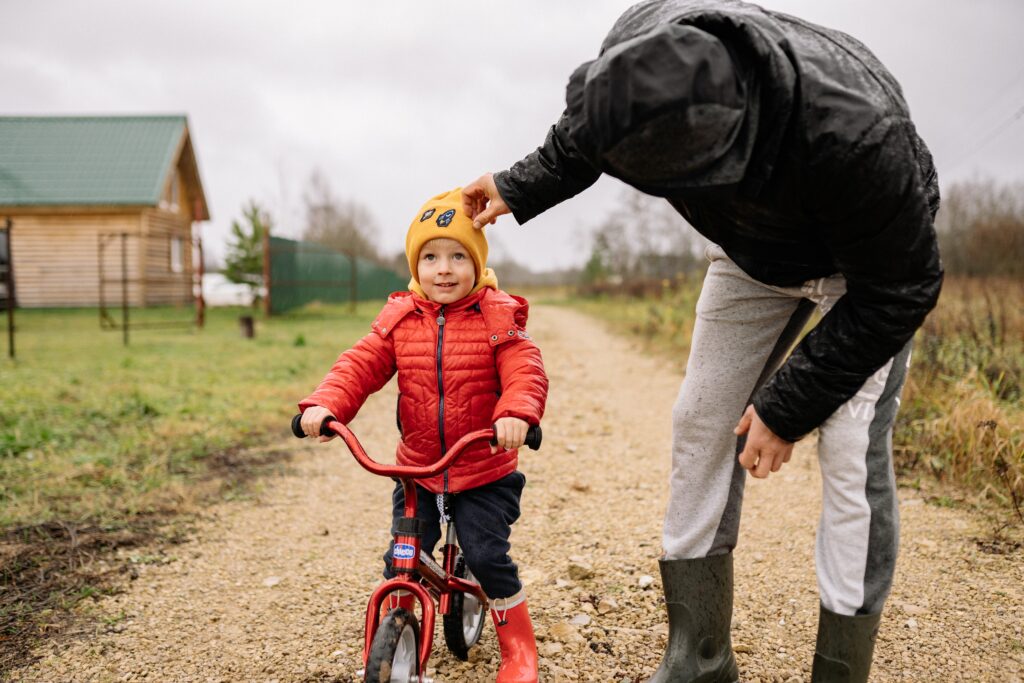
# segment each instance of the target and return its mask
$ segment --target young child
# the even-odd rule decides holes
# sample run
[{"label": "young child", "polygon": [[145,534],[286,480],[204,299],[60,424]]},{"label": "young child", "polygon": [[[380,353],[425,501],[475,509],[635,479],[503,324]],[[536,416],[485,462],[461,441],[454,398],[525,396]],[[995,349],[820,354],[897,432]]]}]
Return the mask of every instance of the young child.
[{"label": "young child", "polygon": [[[411,274],[410,291],[392,294],[367,336],[341,355],[314,393],[299,403],[306,435],[317,436],[323,419],[331,414],[344,424],[351,421],[368,396],[382,387],[397,371],[399,440],[396,459],[399,464],[426,465],[437,461],[463,434],[496,425],[498,447],[482,443],[472,446],[442,475],[417,481],[417,517],[429,522],[421,546],[431,553],[441,536],[436,494],[452,493],[451,514],[467,565],[490,600],[502,658],[498,682],[537,681],[537,654],[533,630],[515,562],[509,557],[511,524],[520,516],[519,501],[526,479],[517,469],[517,449],[523,445],[528,426],[539,424],[545,406],[548,384],[539,350],[525,331],[528,309],[527,301],[499,290],[494,272],[486,266],[488,248],[485,236],[463,212],[461,187],[428,200],[414,219],[406,236],[406,253]],[[404,495],[400,483],[393,492],[393,518],[403,516]],[[385,556],[385,577],[392,577],[390,546]]]}]

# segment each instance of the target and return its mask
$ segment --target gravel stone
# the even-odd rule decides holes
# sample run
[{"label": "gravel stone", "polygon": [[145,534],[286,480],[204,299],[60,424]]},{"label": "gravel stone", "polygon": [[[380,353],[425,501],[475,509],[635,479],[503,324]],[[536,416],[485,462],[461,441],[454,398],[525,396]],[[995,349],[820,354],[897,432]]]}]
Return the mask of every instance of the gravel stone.
[{"label": "gravel stone", "polygon": [[594,576],[594,570],[592,566],[582,558],[578,557],[569,557],[568,573],[571,580],[578,581],[588,579]]}]

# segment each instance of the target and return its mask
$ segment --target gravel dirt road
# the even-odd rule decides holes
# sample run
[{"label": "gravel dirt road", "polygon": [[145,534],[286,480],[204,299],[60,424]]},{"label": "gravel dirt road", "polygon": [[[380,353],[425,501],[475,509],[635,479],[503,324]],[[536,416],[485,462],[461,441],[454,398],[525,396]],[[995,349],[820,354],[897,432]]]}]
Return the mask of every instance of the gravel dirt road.
[{"label": "gravel dirt road", "polygon": [[[94,627],[88,634],[43,643],[32,666],[8,673],[12,681],[271,681],[286,682],[351,681],[359,667],[365,598],[379,580],[380,556],[388,540],[390,482],[361,471],[337,440],[326,445],[283,441],[272,447],[296,451],[287,474],[268,479],[254,498],[211,507],[190,540],[167,551],[131,549],[120,559],[138,571],[123,593],[90,604]],[[536,307],[530,329],[544,353],[552,384],[542,451],[524,453],[520,464],[528,479],[521,519],[514,528],[513,551],[528,589],[541,651],[542,681],[641,681],[656,668],[667,636],[657,567],[661,520],[667,497],[669,416],[682,373],[605,331],[601,324],[567,309]],[[1024,681],[1024,551],[992,542],[992,524],[975,513],[927,504],[916,491],[901,488],[902,550],[894,591],[885,612],[872,679],[878,681]],[[749,480],[736,564],[734,641],[743,681],[809,681],[817,612],[812,546],[820,499],[820,483],[811,439],[801,443],[791,463],[767,481]],[[491,624],[467,664],[447,655],[438,632],[430,674],[443,681],[493,681],[498,657]],[[372,398],[352,426],[373,455],[391,457],[395,436],[392,387]]]}]

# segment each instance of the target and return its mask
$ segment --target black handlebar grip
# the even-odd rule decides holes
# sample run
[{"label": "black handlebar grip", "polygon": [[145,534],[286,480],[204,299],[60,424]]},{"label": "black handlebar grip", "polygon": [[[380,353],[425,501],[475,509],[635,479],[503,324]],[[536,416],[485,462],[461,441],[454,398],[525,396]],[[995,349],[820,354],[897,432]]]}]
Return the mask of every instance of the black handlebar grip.
[{"label": "black handlebar grip", "polygon": [[[293,435],[299,438],[305,438],[306,435],[301,426],[301,422],[302,414],[298,414],[292,417],[291,427]],[[331,420],[335,420],[335,416],[328,416],[322,421],[320,429],[320,435],[325,436],[335,436],[334,432],[328,428],[327,423]]]},{"label": "black handlebar grip", "polygon": [[[529,427],[523,444],[533,450],[539,450],[542,440],[542,431],[540,425],[535,425]],[[490,440],[491,445],[497,445],[497,440],[495,436]],[[491,427],[496,429],[496,425]]]},{"label": "black handlebar grip", "polygon": [[524,444],[533,450],[537,450],[540,448],[542,440],[542,430],[539,424],[537,425],[529,427]]}]

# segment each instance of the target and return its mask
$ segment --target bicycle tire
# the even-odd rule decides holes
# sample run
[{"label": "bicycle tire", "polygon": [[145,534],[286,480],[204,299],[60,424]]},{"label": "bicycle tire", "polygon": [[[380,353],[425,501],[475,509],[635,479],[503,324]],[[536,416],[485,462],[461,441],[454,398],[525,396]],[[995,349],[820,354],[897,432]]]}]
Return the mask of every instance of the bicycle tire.
[{"label": "bicycle tire", "polygon": [[419,662],[420,631],[418,622],[414,614],[404,608],[395,608],[382,620],[373,638],[363,680],[370,683],[391,683],[397,681],[408,682],[411,676],[420,674]]}]

